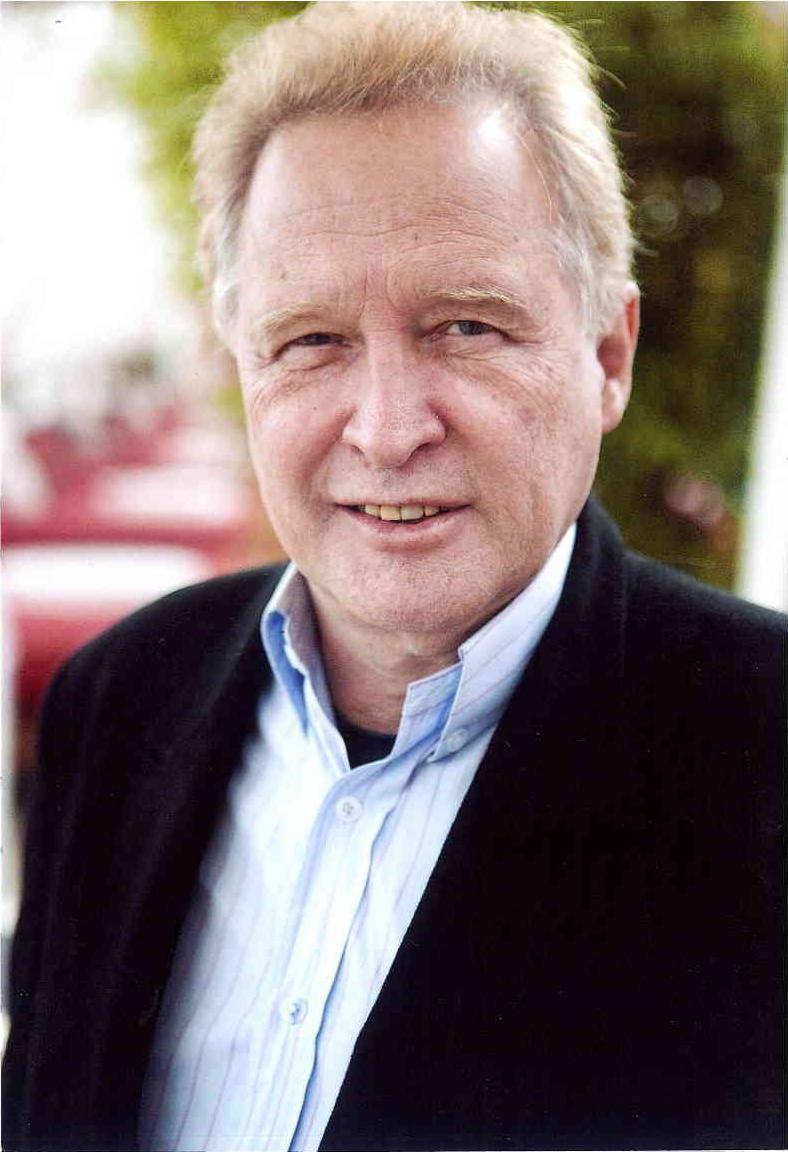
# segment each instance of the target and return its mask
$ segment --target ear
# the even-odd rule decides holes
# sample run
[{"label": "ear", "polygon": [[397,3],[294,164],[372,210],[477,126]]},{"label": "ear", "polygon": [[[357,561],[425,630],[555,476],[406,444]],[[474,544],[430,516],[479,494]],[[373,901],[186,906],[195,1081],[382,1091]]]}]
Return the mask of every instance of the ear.
[{"label": "ear", "polygon": [[619,425],[626,408],[631,390],[632,368],[639,328],[639,292],[635,283],[629,282],[624,290],[619,310],[613,321],[597,341],[597,359],[603,372],[602,411],[602,429],[605,434]]}]

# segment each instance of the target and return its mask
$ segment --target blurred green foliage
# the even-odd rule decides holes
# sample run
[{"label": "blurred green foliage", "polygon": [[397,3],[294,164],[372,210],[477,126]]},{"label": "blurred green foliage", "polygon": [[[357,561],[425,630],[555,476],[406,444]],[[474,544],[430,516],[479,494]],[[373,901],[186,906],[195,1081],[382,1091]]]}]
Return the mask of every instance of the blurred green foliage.
[{"label": "blurred green foliage", "polygon": [[[623,425],[607,439],[597,482],[598,492],[618,521],[629,544],[718,585],[730,586],[734,575],[738,519],[743,497],[782,158],[786,102],[784,5],[737,2],[625,2],[533,4],[578,30],[599,64],[602,96],[613,112],[617,140],[631,183],[634,224],[641,243],[637,274],[643,294],[643,323],[633,399]],[[134,110],[144,127],[148,144],[147,171],[166,223],[180,238],[179,282],[190,292],[199,291],[193,260],[196,221],[190,200],[192,173],[189,152],[193,128],[222,72],[222,61],[231,47],[268,22],[299,11],[302,3],[117,3],[118,26],[133,39],[133,51],[104,69],[112,91]]]}]

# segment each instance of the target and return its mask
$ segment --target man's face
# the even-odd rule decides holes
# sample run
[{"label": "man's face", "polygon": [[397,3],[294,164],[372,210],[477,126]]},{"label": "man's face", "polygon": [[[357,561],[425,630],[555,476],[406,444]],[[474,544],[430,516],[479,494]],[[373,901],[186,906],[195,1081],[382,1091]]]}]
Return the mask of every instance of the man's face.
[{"label": "man's face", "polygon": [[240,296],[235,342],[254,464],[264,502],[282,545],[308,579],[320,618],[363,629],[457,640],[469,634],[521,590],[538,571],[586,499],[594,475],[602,433],[617,423],[625,405],[634,332],[634,303],[603,342],[583,331],[578,292],[558,263],[547,188],[528,139],[520,143],[503,113],[481,104],[473,109],[433,108],[397,109],[373,116],[324,117],[287,124],[275,132],[260,156],[248,198],[239,249]]}]

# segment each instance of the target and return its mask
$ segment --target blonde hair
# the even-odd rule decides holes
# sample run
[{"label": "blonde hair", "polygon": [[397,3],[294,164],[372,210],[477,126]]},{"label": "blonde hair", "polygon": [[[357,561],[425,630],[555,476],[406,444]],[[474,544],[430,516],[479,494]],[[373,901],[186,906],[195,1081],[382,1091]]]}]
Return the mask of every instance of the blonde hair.
[{"label": "blonde hair", "polygon": [[534,134],[558,222],[558,252],[567,271],[576,280],[587,326],[597,333],[612,319],[630,274],[633,245],[622,178],[605,110],[593,87],[593,65],[575,36],[540,13],[484,9],[454,0],[435,3],[342,2],[313,4],[294,18],[273,23],[232,55],[225,79],[209,105],[195,135],[195,199],[201,214],[200,255],[206,282],[211,288],[215,323],[225,337],[236,306],[235,256],[244,205],[258,156],[271,132],[284,122],[306,116],[356,113],[409,104],[451,104],[481,95],[503,99],[514,111],[518,125]]}]

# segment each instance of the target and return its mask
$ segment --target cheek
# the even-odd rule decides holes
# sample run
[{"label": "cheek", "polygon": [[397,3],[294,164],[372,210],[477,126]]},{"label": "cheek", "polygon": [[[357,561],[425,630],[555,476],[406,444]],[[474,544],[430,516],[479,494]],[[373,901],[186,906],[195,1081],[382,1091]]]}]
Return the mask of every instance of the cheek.
[{"label": "cheek", "polygon": [[591,377],[588,366],[578,357],[567,357],[554,362],[542,362],[528,380],[518,410],[521,424],[530,442],[557,456],[558,460],[569,457],[569,465],[576,454],[581,458],[596,453],[601,432],[601,412],[599,391]]},{"label": "cheek", "polygon": [[322,464],[333,442],[333,432],[324,412],[314,401],[296,396],[272,396],[258,388],[244,393],[247,430],[250,451],[262,498],[273,519],[280,520],[282,516],[295,517],[307,506],[310,494],[316,487],[320,477]]},{"label": "cheek", "polygon": [[270,425],[271,409],[263,398],[261,390],[256,390],[243,387],[242,392],[247,440],[254,469],[263,494],[267,486],[264,482],[266,478],[266,473],[271,469],[272,459],[276,457],[279,440],[271,435]]},{"label": "cheek", "polygon": [[499,375],[493,388],[486,390],[486,440],[495,488],[509,494],[496,514],[502,521],[509,519],[519,525],[522,518],[562,522],[564,506],[574,508],[584,497],[593,477],[601,438],[600,408],[596,391],[583,365],[571,357],[550,359],[529,356],[527,361],[508,365],[507,373]]},{"label": "cheek", "polygon": [[527,363],[513,366],[490,393],[500,445],[510,445],[509,451],[522,468],[538,472],[551,463],[565,435],[572,414],[571,378],[562,364],[546,359],[529,357]]}]

